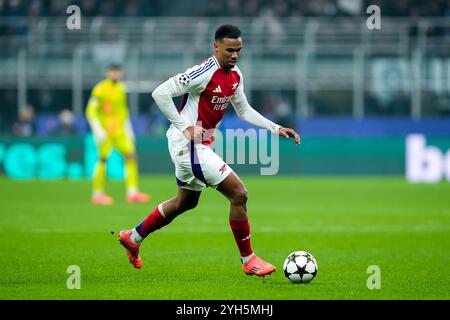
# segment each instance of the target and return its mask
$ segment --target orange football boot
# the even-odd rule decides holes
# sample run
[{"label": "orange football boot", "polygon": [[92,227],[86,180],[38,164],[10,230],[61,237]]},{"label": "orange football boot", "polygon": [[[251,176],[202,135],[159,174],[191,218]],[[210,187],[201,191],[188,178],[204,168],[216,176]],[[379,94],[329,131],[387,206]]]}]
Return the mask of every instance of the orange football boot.
[{"label": "orange football boot", "polygon": [[130,203],[146,203],[150,201],[151,200],[151,196],[147,194],[141,192],[137,192],[137,193],[130,195],[127,196],[127,202]]},{"label": "orange football boot", "polygon": [[139,252],[140,244],[137,244],[132,241],[130,237],[132,231],[130,230],[124,230],[119,232],[119,236],[118,240],[125,248],[126,249],[129,260],[129,261],[135,268],[140,269],[142,266],[142,261],[140,255],[139,257]]},{"label": "orange football boot", "polygon": [[100,205],[110,205],[114,203],[114,199],[111,197],[105,194],[98,194],[92,196],[91,201],[93,204]]},{"label": "orange football boot", "polygon": [[248,275],[254,275],[261,276],[263,277],[272,273],[275,272],[276,268],[271,264],[267,262],[266,262],[255,255],[253,255],[249,261],[248,262],[248,263],[242,265],[244,272]]}]

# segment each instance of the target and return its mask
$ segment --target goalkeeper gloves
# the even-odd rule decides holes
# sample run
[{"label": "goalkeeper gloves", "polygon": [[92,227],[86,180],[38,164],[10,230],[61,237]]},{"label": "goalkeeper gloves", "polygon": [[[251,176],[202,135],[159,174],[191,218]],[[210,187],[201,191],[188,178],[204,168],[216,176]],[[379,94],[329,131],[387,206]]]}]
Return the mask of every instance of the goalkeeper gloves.
[{"label": "goalkeeper gloves", "polygon": [[135,141],[135,137],[131,122],[128,118],[124,123],[124,128],[126,133],[128,137],[132,139],[133,143]]},{"label": "goalkeeper gloves", "polygon": [[92,120],[90,123],[92,132],[96,143],[100,143],[104,142],[107,138],[107,135],[105,129],[103,128],[98,120]]}]

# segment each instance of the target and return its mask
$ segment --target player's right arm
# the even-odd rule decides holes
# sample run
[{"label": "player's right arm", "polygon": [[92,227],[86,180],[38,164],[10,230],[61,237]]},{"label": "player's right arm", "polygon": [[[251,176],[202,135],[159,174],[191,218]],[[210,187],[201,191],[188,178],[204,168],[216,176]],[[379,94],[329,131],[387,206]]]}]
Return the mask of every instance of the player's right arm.
[{"label": "player's right arm", "polygon": [[107,139],[107,135],[106,131],[103,127],[100,122],[101,94],[100,96],[101,88],[101,84],[97,84],[92,91],[91,96],[88,102],[86,109],[86,115],[87,119],[92,131],[94,138],[97,143],[100,143]]},{"label": "player's right arm", "polygon": [[239,73],[241,77],[241,81],[238,86],[236,91],[231,100],[232,104],[238,115],[242,119],[249,123],[261,128],[269,129],[273,134],[277,134],[286,138],[293,137],[296,144],[300,144],[300,136],[294,129],[288,128],[284,128],[266,118],[250,106],[245,95],[243,87],[243,80],[242,73]]},{"label": "player's right arm", "polygon": [[202,86],[203,77],[198,77],[194,80],[190,78],[189,74],[201,67],[197,66],[189,69],[184,73],[182,73],[170,78],[159,86],[153,91],[152,96],[161,111],[174,126],[185,135],[185,137],[191,140],[201,138],[202,134],[207,130],[199,126],[187,123],[183,117],[179,113],[173,101],[173,97],[177,97],[189,93],[197,91]]}]

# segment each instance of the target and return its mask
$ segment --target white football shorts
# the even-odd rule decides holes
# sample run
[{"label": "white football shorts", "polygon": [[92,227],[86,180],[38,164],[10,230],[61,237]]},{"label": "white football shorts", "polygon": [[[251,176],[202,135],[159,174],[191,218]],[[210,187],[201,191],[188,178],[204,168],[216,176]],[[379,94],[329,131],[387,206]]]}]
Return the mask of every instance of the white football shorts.
[{"label": "white football shorts", "polygon": [[207,187],[217,188],[218,185],[233,171],[211,148],[200,143],[189,142],[186,138],[184,143],[169,140],[168,141],[169,152],[175,167],[176,182],[179,187],[196,191],[201,191]]}]

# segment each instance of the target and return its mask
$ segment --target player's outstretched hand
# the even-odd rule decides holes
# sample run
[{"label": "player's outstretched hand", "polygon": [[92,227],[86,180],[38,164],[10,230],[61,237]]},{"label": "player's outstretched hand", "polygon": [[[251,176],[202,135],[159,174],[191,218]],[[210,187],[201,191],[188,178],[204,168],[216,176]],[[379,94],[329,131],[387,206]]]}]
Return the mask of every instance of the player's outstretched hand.
[{"label": "player's outstretched hand", "polygon": [[300,135],[294,130],[290,128],[280,128],[278,132],[280,136],[283,136],[287,138],[291,137],[295,138],[294,139],[295,144],[300,144],[301,140]]},{"label": "player's outstretched hand", "polygon": [[183,132],[183,133],[187,139],[197,141],[201,141],[203,136],[203,134],[207,131],[203,127],[195,125],[196,126],[190,126],[186,128]]}]

